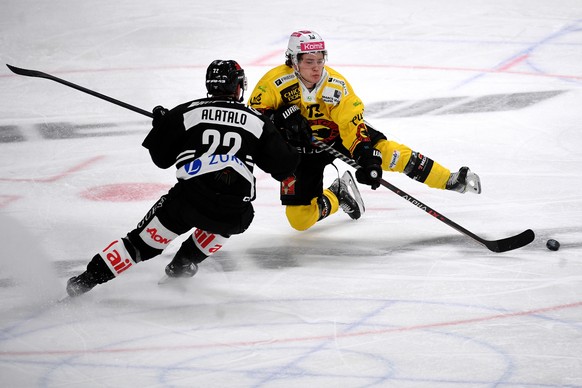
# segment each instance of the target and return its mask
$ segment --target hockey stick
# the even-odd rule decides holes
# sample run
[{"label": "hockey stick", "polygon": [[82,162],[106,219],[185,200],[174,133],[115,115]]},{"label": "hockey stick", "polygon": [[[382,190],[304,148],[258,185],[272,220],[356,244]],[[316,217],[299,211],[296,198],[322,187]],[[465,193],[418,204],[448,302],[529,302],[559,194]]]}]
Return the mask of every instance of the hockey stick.
[{"label": "hockey stick", "polygon": [[[533,231],[529,229],[517,235],[503,239],[497,240],[486,240],[478,236],[449,219],[418,200],[381,178],[380,184],[447,225],[479,242],[493,252],[505,252],[511,250],[520,248],[534,241],[535,235]],[[16,74],[25,76],[49,79],[86,93],[143,115],[152,118],[153,114],[147,111],[126,103],[70,82],[39,71],[19,68],[7,64],[7,67]],[[357,169],[361,167],[354,160],[347,157],[321,141],[314,139],[312,143],[353,167]]]},{"label": "hockey stick", "polygon": [[[461,233],[466,235],[483,245],[493,252],[504,252],[520,248],[530,243],[534,240],[535,236],[534,232],[530,228],[517,235],[498,240],[486,240],[480,237],[446,217],[420,201],[383,179],[380,179],[380,184],[432,216]],[[313,138],[313,144],[322,149],[356,169],[362,168],[357,162],[341,153],[327,144]]]},{"label": "hockey stick", "polygon": [[62,79],[56,77],[49,74],[34,70],[20,68],[6,64],[11,71],[18,75],[48,79],[62,84],[86,93],[99,98],[128,109],[149,117],[153,117],[152,113],[126,103],[113,98],[83,87]]}]

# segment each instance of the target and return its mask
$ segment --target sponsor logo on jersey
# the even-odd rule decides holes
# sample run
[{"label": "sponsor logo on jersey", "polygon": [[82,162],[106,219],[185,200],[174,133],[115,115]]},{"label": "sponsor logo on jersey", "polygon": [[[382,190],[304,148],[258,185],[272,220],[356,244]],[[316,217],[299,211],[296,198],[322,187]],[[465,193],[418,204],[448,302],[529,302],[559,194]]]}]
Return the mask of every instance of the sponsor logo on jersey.
[{"label": "sponsor logo on jersey", "polygon": [[281,86],[281,85],[290,81],[296,79],[296,78],[295,74],[291,74],[280,77],[274,81],[274,82],[277,87]]},{"label": "sponsor logo on jersey", "polygon": [[202,166],[202,162],[198,159],[195,160],[184,165],[184,169],[188,175],[196,175],[201,170]]},{"label": "sponsor logo on jersey", "polygon": [[194,176],[202,172],[202,174],[209,172],[214,172],[228,167],[233,165],[233,162],[238,165],[246,168],[244,163],[235,155],[227,154],[211,154],[209,155],[204,155],[199,158],[185,164],[182,168],[189,176]]},{"label": "sponsor logo on jersey", "polygon": [[346,95],[346,97],[349,93],[346,84],[347,83],[343,80],[338,79],[333,77],[329,77],[328,79],[328,83],[331,83],[340,85],[342,87],[344,95]]},{"label": "sponsor logo on jersey", "polygon": [[353,125],[357,125],[357,123],[362,121],[363,119],[363,113],[359,113],[355,115],[350,121]]},{"label": "sponsor logo on jersey", "polygon": [[334,88],[330,87],[326,87],[323,92],[322,95],[322,99],[325,103],[330,104],[336,105],[339,104],[341,97],[342,93],[338,90]]},{"label": "sponsor logo on jersey", "polygon": [[282,99],[284,103],[290,103],[300,98],[300,91],[299,86],[297,83],[281,90],[280,92]]}]

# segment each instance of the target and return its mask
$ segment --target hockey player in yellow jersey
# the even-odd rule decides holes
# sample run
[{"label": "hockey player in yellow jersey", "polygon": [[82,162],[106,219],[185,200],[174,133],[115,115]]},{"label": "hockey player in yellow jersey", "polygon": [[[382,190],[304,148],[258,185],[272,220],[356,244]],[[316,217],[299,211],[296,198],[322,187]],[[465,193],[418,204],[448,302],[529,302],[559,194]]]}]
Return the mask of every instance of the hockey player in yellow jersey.
[{"label": "hockey player in yellow jersey", "polygon": [[303,152],[300,164],[294,175],[281,183],[281,201],[286,207],[286,214],[291,226],[298,230],[306,230],[317,222],[336,212],[340,207],[353,219],[360,218],[365,209],[358,189],[349,171],[334,181],[330,187],[323,190],[323,170],[335,158],[328,153],[310,145],[311,135],[356,161],[361,167],[356,172],[356,180],[375,189],[379,186],[383,171],[400,172],[433,188],[463,192],[481,193],[480,178],[465,166],[454,173],[423,154],[412,150],[407,146],[388,139],[364,120],[364,104],[355,93],[350,84],[341,74],[327,65],[327,52],[324,41],[318,33],[306,30],[294,32],[289,39],[285,63],[270,70],[257,83],[248,100],[250,106],[272,116],[276,124],[291,144],[297,146]]}]

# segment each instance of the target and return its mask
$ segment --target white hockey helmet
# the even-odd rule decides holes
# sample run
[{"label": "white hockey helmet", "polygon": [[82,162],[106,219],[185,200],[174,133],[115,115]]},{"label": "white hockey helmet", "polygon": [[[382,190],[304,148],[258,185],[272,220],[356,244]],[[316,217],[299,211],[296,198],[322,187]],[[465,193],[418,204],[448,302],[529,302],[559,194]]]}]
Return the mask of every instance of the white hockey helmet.
[{"label": "white hockey helmet", "polygon": [[287,59],[289,59],[294,66],[297,66],[298,62],[298,55],[302,54],[311,53],[322,52],[324,56],[324,60],[327,61],[327,52],[324,41],[317,32],[309,30],[300,30],[292,33],[289,39],[288,46],[285,54]]}]

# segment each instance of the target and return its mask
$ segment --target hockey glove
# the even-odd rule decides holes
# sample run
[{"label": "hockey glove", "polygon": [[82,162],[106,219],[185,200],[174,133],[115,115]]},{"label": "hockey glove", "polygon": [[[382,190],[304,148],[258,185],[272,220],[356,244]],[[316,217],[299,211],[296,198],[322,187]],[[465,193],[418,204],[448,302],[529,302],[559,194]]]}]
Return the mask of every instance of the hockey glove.
[{"label": "hockey glove", "polygon": [[312,131],[309,123],[306,118],[302,116],[299,107],[295,105],[290,105],[279,108],[275,113],[273,119],[275,125],[280,131],[287,142],[294,147],[300,147],[311,148],[312,136]]},{"label": "hockey glove", "polygon": [[356,161],[361,167],[356,170],[356,178],[359,183],[370,185],[373,190],[377,189],[380,185],[380,181],[382,177],[382,170],[381,166],[382,162],[381,152],[369,145],[362,145],[359,156]]},{"label": "hockey glove", "polygon": [[163,125],[164,122],[167,117],[169,110],[163,107],[163,106],[157,105],[159,106],[154,107],[152,111],[153,115],[152,125],[155,127]]}]

